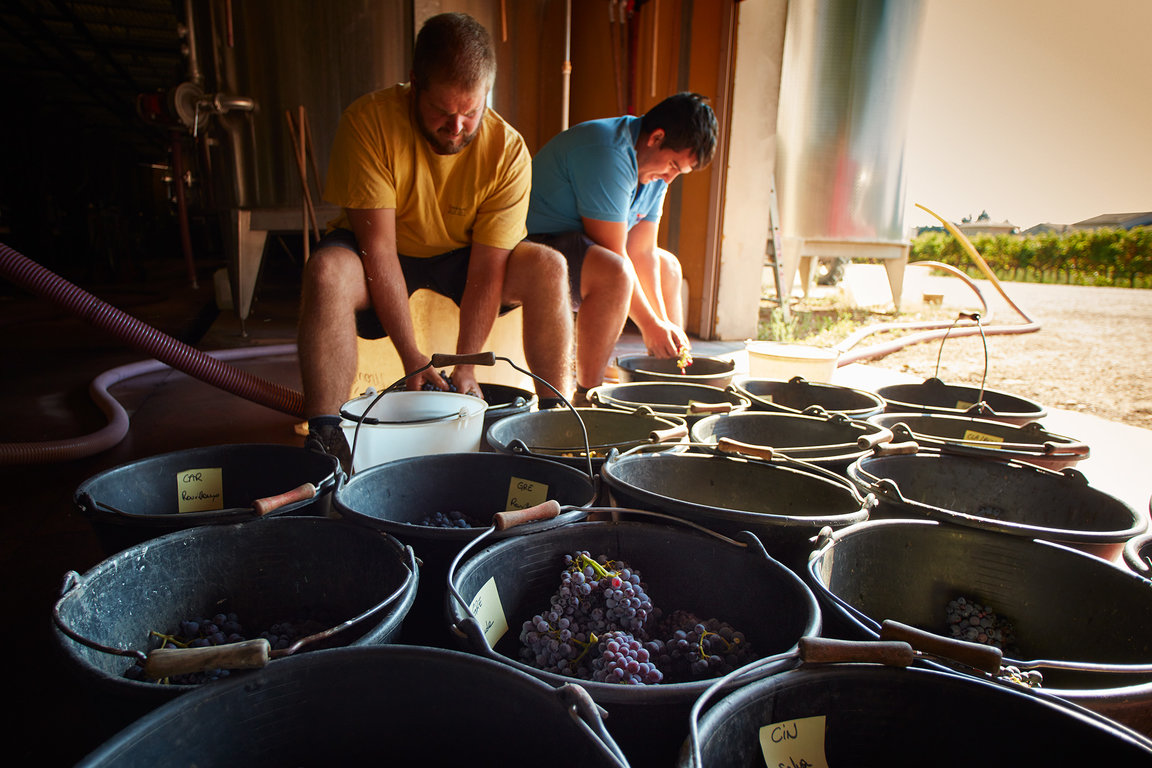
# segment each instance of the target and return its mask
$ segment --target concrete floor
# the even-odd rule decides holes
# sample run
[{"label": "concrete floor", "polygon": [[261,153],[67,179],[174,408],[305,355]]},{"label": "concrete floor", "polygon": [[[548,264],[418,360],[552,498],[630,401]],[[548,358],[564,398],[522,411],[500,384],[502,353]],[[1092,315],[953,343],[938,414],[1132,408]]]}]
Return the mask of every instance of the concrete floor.
[{"label": "concrete floor", "polygon": [[[51,610],[67,571],[85,572],[108,556],[89,523],[73,506],[72,495],[82,481],[106,469],[171,450],[232,443],[279,443],[302,445],[294,417],[225,392],[166,368],[123,380],[109,387],[132,420],[126,436],[107,449],[70,461],[0,467],[7,494],[0,545],[5,615],[15,622],[2,636],[10,665],[15,666],[17,717],[5,719],[16,764],[69,765],[87,753],[107,735],[94,726],[82,692],[60,666],[49,636]],[[87,389],[95,377],[145,358],[91,323],[37,299],[15,294],[0,301],[6,397],[0,403],[6,441],[22,443],[49,440],[70,441],[102,430],[109,419],[94,406]],[[210,279],[195,290],[185,284],[180,263],[158,267],[140,284],[92,291],[144,323],[205,350],[237,349],[234,365],[258,377],[298,391],[300,384],[294,351],[284,348],[295,343],[296,288],[290,280],[264,279],[243,334],[233,312],[215,312]],[[1091,445],[1092,457],[1079,466],[1092,483],[1146,514],[1152,490],[1146,459],[1152,452],[1152,433],[1079,414],[1054,410],[1044,423],[1050,431],[1075,436]],[[864,389],[909,380],[906,376],[871,366],[855,364],[837,369],[832,382]],[[696,355],[731,356],[741,373],[748,369],[742,342],[697,342]],[[635,334],[624,336],[617,354],[640,353],[643,347]]]}]

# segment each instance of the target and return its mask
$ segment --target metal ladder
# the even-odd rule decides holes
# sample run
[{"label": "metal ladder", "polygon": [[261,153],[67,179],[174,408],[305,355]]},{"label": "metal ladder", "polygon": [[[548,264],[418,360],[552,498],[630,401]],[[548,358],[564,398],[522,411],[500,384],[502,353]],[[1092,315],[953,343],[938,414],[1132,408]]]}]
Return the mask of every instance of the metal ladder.
[{"label": "metal ladder", "polygon": [[782,317],[785,322],[790,322],[790,313],[789,300],[791,293],[790,289],[786,294],[782,286],[782,278],[780,260],[782,250],[776,189],[774,172],[769,176],[770,186],[770,236],[766,244],[766,256],[770,258],[772,263],[775,286]]}]

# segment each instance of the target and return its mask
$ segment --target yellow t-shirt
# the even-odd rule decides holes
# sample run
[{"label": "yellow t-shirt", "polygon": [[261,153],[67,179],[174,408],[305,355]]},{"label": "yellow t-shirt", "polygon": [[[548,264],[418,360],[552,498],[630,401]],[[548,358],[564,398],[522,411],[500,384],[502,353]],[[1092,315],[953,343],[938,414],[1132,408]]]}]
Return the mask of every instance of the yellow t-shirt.
[{"label": "yellow t-shirt", "polygon": [[[476,139],[457,155],[439,155],[433,152],[413,122],[409,84],[401,84],[360,97],[343,112],[334,140],[323,199],[347,209],[395,208],[398,252],[407,256],[428,257],[477,243],[510,250],[526,236],[526,220],[531,180],[531,159],[521,135],[491,109],[486,109]],[[351,228],[344,212],[328,226]]]}]

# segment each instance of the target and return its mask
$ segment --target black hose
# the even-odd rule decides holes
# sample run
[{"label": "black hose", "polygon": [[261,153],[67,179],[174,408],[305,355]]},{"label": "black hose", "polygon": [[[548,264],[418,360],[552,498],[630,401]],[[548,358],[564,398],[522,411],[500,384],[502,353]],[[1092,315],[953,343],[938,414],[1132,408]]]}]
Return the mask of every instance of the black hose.
[{"label": "black hose", "polygon": [[[254,376],[167,335],[95,297],[0,242],[0,272],[18,286],[75,314],[87,322],[162,362],[204,382],[254,402],[303,419],[303,395],[299,392]],[[60,445],[47,450],[37,450],[34,444],[0,444],[0,465],[65,460],[88,454]],[[107,416],[114,418],[108,407],[101,405]]]}]

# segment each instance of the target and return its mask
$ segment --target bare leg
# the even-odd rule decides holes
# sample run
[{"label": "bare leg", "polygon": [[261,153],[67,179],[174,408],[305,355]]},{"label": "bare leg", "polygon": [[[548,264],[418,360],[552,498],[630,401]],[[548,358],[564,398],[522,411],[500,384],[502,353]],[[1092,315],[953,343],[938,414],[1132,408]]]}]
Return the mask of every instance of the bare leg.
[{"label": "bare leg", "polygon": [[298,335],[298,350],[304,395],[304,416],[309,417],[338,413],[341,405],[347,401],[357,368],[357,347],[354,311],[370,306],[361,262],[356,253],[341,247],[330,247],[319,250],[310,257],[303,272],[301,311]]},{"label": "bare leg", "polygon": [[[508,261],[501,303],[522,305],[523,311],[523,340],[525,359],[531,372],[547,381],[566,397],[570,397],[572,391],[571,378],[572,320],[568,283],[567,263],[560,253],[548,247],[524,240],[513,249]],[[555,398],[555,392],[537,381],[535,388],[538,398]]]},{"label": "bare leg", "polygon": [[669,251],[657,247],[656,252],[660,259],[661,291],[664,305],[668,315],[668,320],[681,328],[684,326],[684,310],[681,292],[683,276],[681,266],[677,258]]},{"label": "bare leg", "polygon": [[593,245],[586,252],[581,273],[582,304],[577,315],[576,332],[577,344],[576,367],[577,384],[585,388],[591,388],[602,384],[605,371],[628,316],[633,285],[633,273],[625,258],[603,247]]}]

